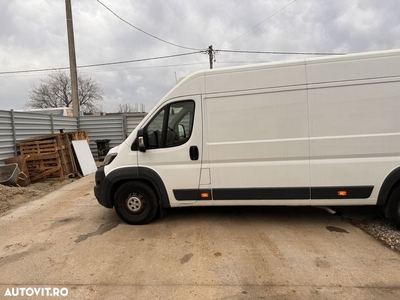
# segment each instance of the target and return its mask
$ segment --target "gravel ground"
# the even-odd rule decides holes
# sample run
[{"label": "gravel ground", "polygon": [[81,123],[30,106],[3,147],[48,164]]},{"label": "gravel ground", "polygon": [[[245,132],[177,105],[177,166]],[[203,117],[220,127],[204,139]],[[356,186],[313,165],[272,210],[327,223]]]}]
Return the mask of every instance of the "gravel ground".
[{"label": "gravel ground", "polygon": [[396,229],[393,225],[389,223],[383,215],[382,216],[378,216],[371,218],[365,220],[359,221],[350,220],[354,225],[362,229],[371,235],[376,239],[382,242],[393,250],[400,252],[400,230]]},{"label": "gravel ground", "polygon": [[354,207],[341,207],[333,208],[339,216],[351,223],[355,226],[363,230],[395,251],[400,252],[400,229],[398,229],[390,223],[384,216],[383,207],[369,206],[356,206]]}]

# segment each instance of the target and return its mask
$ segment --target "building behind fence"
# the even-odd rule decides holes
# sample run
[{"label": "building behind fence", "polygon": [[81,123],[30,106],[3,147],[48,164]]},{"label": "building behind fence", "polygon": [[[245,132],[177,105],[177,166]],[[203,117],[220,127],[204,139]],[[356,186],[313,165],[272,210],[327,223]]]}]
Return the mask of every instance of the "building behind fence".
[{"label": "building behind fence", "polygon": [[25,112],[9,111],[0,110],[0,165],[6,159],[10,157],[17,156],[19,150],[17,145],[19,141],[37,136],[57,133],[61,132],[86,131],[90,139],[89,143],[91,151],[95,159],[98,159],[97,147],[96,140],[102,140],[106,139],[110,140],[110,148],[119,145],[135,128],[144,117],[145,113],[124,114],[118,115],[92,116],[68,117]]}]

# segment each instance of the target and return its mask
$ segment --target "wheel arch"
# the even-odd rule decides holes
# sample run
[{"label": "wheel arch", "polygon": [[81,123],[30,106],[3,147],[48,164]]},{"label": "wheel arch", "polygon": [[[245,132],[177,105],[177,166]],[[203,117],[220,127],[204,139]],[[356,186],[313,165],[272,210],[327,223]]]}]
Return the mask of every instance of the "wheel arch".
[{"label": "wheel arch", "polygon": [[114,204],[114,197],[116,192],[120,186],[127,182],[132,181],[139,181],[147,184],[152,187],[158,197],[159,203],[163,207],[170,207],[168,195],[164,184],[160,176],[153,170],[148,168],[142,167],[125,167],[123,168],[119,168],[110,172],[106,177],[109,183],[107,188],[108,190],[107,194],[109,195],[112,207]]},{"label": "wheel arch", "polygon": [[393,188],[400,184],[400,167],[395,168],[397,169],[392,170],[383,182],[379,192],[377,201],[377,205],[385,205],[388,197]]}]

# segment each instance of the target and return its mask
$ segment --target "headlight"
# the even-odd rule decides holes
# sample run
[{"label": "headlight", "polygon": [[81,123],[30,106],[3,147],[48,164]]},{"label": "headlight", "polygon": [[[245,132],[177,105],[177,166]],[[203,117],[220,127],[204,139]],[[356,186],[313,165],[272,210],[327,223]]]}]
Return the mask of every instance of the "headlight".
[{"label": "headlight", "polygon": [[109,164],[114,160],[117,155],[117,153],[110,153],[112,154],[107,154],[106,157],[105,156],[103,163],[104,161],[104,165],[108,165]]}]

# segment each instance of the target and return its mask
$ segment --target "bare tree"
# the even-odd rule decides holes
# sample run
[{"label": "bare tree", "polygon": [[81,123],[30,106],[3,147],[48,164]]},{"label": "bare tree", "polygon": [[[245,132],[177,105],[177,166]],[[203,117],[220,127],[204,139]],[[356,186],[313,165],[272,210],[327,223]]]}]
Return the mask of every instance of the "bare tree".
[{"label": "bare tree", "polygon": [[[38,86],[34,86],[29,93],[29,100],[26,105],[27,107],[36,108],[47,108],[68,107],[72,107],[71,88],[71,83],[69,75],[64,71],[55,71],[42,81]],[[93,112],[96,108],[96,104],[103,100],[103,91],[100,85],[91,78],[89,76],[78,74],[78,97],[80,105],[80,110],[86,112]]]},{"label": "bare tree", "polygon": [[144,112],[144,104],[140,103],[129,104],[125,103],[123,104],[118,104],[116,112],[119,113],[131,113]]}]

